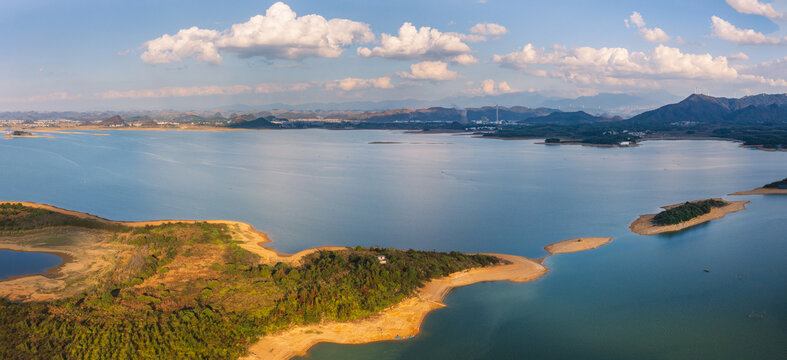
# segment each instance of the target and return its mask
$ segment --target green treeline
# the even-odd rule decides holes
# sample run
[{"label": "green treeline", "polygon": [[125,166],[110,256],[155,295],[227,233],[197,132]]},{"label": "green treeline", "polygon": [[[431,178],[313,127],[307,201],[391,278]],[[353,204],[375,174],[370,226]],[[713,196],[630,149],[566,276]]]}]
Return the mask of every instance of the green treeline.
[{"label": "green treeline", "polygon": [[785,179],[773,182],[763,186],[763,188],[777,188],[781,185],[787,185],[787,178],[785,178]]},{"label": "green treeline", "polygon": [[[426,281],[465,269],[499,263],[499,258],[483,255],[359,247],[340,251],[321,251],[304,258],[300,267],[279,263],[274,266],[258,265],[260,258],[236,245],[226,225],[201,223],[193,224],[171,223],[143,228],[112,230],[111,236],[131,249],[120,255],[116,268],[99,281],[99,285],[83,294],[71,298],[40,303],[16,303],[0,300],[0,357],[12,359],[233,359],[242,355],[248,346],[261,336],[297,324],[307,324],[327,320],[350,321],[376,313],[409,296]],[[35,224],[48,224],[53,215],[33,209],[32,214],[24,215]],[[13,224],[29,230],[33,226],[18,219],[21,215],[16,212]],[[387,263],[382,265],[377,256],[385,256]],[[170,271],[177,275],[168,279]]]},{"label": "green treeline", "polygon": [[20,203],[4,203],[0,205],[0,234],[4,234],[29,230],[60,226],[71,226],[94,229],[116,230],[120,231],[128,228],[123,225],[91,219],[87,219],[39,208],[34,208],[25,206]]},{"label": "green treeline", "polygon": [[672,225],[681,223],[702,215],[709,213],[713,207],[721,207],[726,205],[726,202],[713,199],[706,200],[695,202],[687,202],[681,205],[661,212],[652,219],[652,224],[659,226]]}]

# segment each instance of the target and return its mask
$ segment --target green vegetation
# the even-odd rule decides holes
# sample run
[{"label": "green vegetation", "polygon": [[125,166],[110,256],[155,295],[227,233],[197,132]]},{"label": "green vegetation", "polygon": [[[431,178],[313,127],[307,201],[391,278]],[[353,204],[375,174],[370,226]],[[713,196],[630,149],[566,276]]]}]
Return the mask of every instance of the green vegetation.
[{"label": "green vegetation", "polygon": [[[376,313],[410,295],[427,280],[472,267],[485,266],[499,262],[499,258],[483,255],[358,247],[341,251],[321,251],[304,258],[300,267],[279,263],[272,266],[260,265],[258,256],[243,249],[234,241],[227,225],[202,223],[191,224],[175,223],[139,228],[113,227],[108,223],[83,222],[76,217],[18,205],[2,206],[0,213],[0,228],[17,233],[50,226],[82,226],[102,229],[115,241],[125,245],[113,270],[100,279],[99,285],[78,296],[41,303],[16,303],[0,300],[0,357],[12,359],[125,359],[154,358],[232,359],[242,355],[247,347],[261,336],[297,324],[307,324],[327,320],[349,321]],[[385,256],[388,264],[381,264],[376,256]]]},{"label": "green vegetation", "polygon": [[661,212],[652,219],[652,224],[659,226],[672,225],[681,223],[702,215],[709,213],[713,207],[721,207],[726,205],[725,202],[713,199],[706,200],[693,202],[688,202]]},{"label": "green vegetation", "polygon": [[0,235],[36,229],[61,226],[71,226],[94,229],[99,229],[121,231],[131,229],[122,225],[108,222],[91,219],[85,219],[61,213],[43,209],[28,207],[18,203],[4,203],[0,205]]},{"label": "green vegetation", "polygon": [[485,133],[484,136],[507,138],[541,138],[568,139],[578,139],[573,141],[590,144],[614,145],[624,141],[636,142],[640,137],[628,132],[625,128],[614,124],[581,124],[577,125],[539,125],[523,126],[519,125],[507,126],[497,131],[490,133]]},{"label": "green vegetation", "polygon": [[785,178],[785,179],[773,182],[763,186],[763,188],[778,188],[781,184],[782,186],[787,185],[787,178]]}]

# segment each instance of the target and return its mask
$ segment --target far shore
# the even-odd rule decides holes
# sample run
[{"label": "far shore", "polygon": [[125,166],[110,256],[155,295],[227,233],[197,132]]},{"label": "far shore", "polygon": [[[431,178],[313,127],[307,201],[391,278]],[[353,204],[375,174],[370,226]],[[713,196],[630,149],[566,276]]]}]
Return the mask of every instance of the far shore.
[{"label": "far shore", "polygon": [[787,195],[787,189],[767,188],[761,187],[753,190],[737,192],[729,194],[730,195],[775,195],[779,194],[783,195]]},{"label": "far shore", "polygon": [[[714,200],[720,200],[728,203],[725,206],[714,208],[708,213],[678,224],[662,226],[653,225],[652,220],[656,214],[651,214],[643,215],[630,224],[631,231],[641,235],[652,235],[662,233],[679,231],[691,227],[713,220],[723,218],[726,214],[737,212],[745,209],[745,205],[751,201],[725,201],[722,199],[718,198]],[[679,206],[683,203],[674,204],[674,205],[663,206],[664,210]]]},{"label": "far shore", "polygon": [[[258,342],[251,345],[244,359],[282,360],[306,354],[312,346],[324,342],[347,344],[356,344],[409,338],[419,333],[422,322],[430,311],[446,306],[442,301],[452,289],[481,282],[497,281],[526,282],[536,280],[548,272],[541,259],[535,260],[523,256],[488,253],[503,260],[501,264],[461,271],[428,282],[412,296],[375,315],[353,322],[327,322],[305,326],[297,326],[261,338]],[[48,301],[71,296],[85,289],[89,285],[91,276],[107,270],[110,266],[118,245],[102,241],[87,240],[83,243],[67,246],[21,246],[8,241],[0,240],[0,248],[21,251],[32,251],[62,254],[64,260],[50,276],[32,275],[0,281],[0,295],[12,301]],[[294,254],[281,254],[264,245],[271,241],[265,233],[258,231],[246,223],[224,220],[163,220],[130,222],[109,220],[90,214],[68,210],[49,205],[30,202],[0,201],[0,203],[16,203],[98,221],[135,227],[153,226],[168,223],[203,223],[226,224],[241,247],[262,257],[259,262],[272,265],[281,262],[299,266],[303,257],[322,250],[334,251],[347,249],[347,247],[322,247],[304,250]],[[607,244],[613,238],[590,237],[565,240],[545,246],[550,255],[588,250]],[[100,230],[89,230],[87,235],[94,234],[98,237],[104,232]],[[77,282],[85,284],[76,287]]]}]

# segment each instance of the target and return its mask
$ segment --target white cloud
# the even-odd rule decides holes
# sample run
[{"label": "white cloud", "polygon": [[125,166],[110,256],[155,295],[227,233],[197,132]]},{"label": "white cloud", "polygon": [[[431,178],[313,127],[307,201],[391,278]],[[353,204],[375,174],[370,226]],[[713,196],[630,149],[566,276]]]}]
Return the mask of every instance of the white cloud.
[{"label": "white cloud", "polygon": [[389,89],[394,88],[390,77],[381,77],[379,78],[366,79],[358,78],[347,78],[340,80],[331,81],[324,83],[325,88],[329,90],[339,89],[343,91],[348,91],[373,87],[374,88]]},{"label": "white cloud", "polygon": [[496,82],[491,79],[487,79],[482,81],[479,88],[469,89],[471,90],[466,91],[467,94],[479,96],[484,95],[496,95],[510,93],[520,92],[520,90],[516,90],[510,87],[506,81]]},{"label": "white cloud", "polygon": [[652,28],[647,28],[644,20],[640,13],[634,11],[629,18],[624,20],[627,28],[633,26],[637,28],[639,33],[640,37],[647,41],[655,43],[663,43],[669,41],[670,37],[662,29],[657,27]]},{"label": "white cloud", "polygon": [[469,63],[474,59],[470,53],[472,49],[460,38],[459,34],[451,33],[442,33],[436,29],[428,27],[417,28],[407,21],[400,28],[397,36],[386,34],[381,34],[381,45],[373,48],[359,47],[356,52],[363,57],[376,57],[400,59],[445,60],[464,64]]},{"label": "white cloud", "polygon": [[662,78],[668,77],[675,78],[728,79],[737,77],[736,71],[728,65],[726,57],[722,56],[714,57],[709,54],[694,54],[682,53],[679,49],[661,45],[648,52],[632,52],[624,48],[603,48],[579,47],[567,49],[556,48],[551,52],[546,52],[541,48],[535,48],[532,44],[528,44],[520,51],[501,56],[495,55],[493,60],[501,65],[518,69],[524,69],[534,65],[546,65],[554,68],[553,74],[571,74],[575,77],[589,76],[590,77],[639,78],[656,76]]},{"label": "white cloud", "polygon": [[374,40],[374,35],[367,24],[344,19],[326,19],[319,15],[313,14],[297,17],[295,12],[287,5],[281,2],[277,2],[268,8],[265,15],[257,15],[250,18],[248,22],[232,25],[230,29],[222,32],[194,27],[183,29],[174,35],[168,35],[146,42],[143,47],[145,51],[141,57],[143,61],[153,64],[167,63],[192,58],[205,62],[217,64],[222,60],[220,52],[224,51],[237,53],[242,58],[260,56],[270,59],[302,59],[308,57],[321,57],[336,58],[342,53],[345,47],[355,43],[366,43]]},{"label": "white cloud", "polygon": [[397,72],[397,75],[403,78],[421,80],[443,81],[456,79],[458,77],[457,72],[453,71],[447,69],[447,63],[439,61],[426,61],[410,65],[410,72]]},{"label": "white cloud", "polygon": [[181,61],[187,58],[194,58],[204,62],[217,64],[221,63],[221,57],[218,52],[215,42],[219,37],[219,32],[212,30],[200,29],[196,27],[192,27],[188,29],[183,29],[174,35],[170,35],[166,34],[159,38],[146,42],[143,47],[145,51],[141,56],[142,61],[152,64],[160,64]]},{"label": "white cloud", "polygon": [[624,20],[625,23],[627,28],[631,25],[636,26],[634,27],[640,28],[644,27],[646,24],[643,18],[640,13],[634,11],[629,18],[629,19]]},{"label": "white cloud", "polygon": [[761,3],[757,0],[726,0],[727,3],[737,11],[741,13],[748,14],[761,15],[771,19],[782,19],[785,15],[777,11],[773,8],[771,4],[765,4]]},{"label": "white cloud", "polygon": [[739,52],[739,53],[728,55],[727,58],[729,62],[743,62],[748,60],[749,56],[745,53]]},{"label": "white cloud", "polygon": [[669,41],[670,37],[660,28],[656,27],[652,29],[644,28],[640,29],[639,32],[640,36],[647,41],[655,43],[663,43]]},{"label": "white cloud", "polygon": [[500,36],[505,34],[509,31],[504,26],[494,23],[479,23],[470,28],[470,32],[474,34],[490,36]]},{"label": "white cloud", "polygon": [[716,16],[712,16],[712,36],[737,43],[743,45],[759,45],[766,44],[775,45],[787,43],[787,38],[783,39],[768,37],[761,33],[751,29],[741,29],[736,27],[730,23]]},{"label": "white cloud", "polygon": [[739,65],[734,67],[730,65],[730,61],[743,61],[749,57],[742,53],[732,55],[730,59],[724,56],[714,57],[710,54],[697,54],[685,53],[677,48],[660,45],[648,52],[632,52],[624,48],[602,48],[578,47],[569,49],[553,45],[551,53],[528,43],[522,50],[505,55],[494,55],[494,61],[506,67],[523,70],[534,75],[545,75],[577,84],[659,88],[662,81],[675,80],[700,80],[745,83],[758,83],[774,87],[782,87],[787,84],[783,78],[787,70],[787,58],[753,67]]}]

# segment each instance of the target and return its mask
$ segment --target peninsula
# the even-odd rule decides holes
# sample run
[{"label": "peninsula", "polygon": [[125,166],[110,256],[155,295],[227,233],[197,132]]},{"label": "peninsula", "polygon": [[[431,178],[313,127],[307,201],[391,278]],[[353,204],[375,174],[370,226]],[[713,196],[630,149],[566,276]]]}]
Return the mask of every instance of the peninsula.
[{"label": "peninsula", "polygon": [[773,182],[756,189],[728,194],[731,195],[766,195],[783,194],[787,194],[787,177],[785,179]]},{"label": "peninsula", "polygon": [[[427,312],[445,305],[441,301],[452,288],[485,281],[531,281],[548,272],[540,261],[512,255],[363,248],[327,247],[307,250],[291,255],[280,254],[264,245],[271,240],[247,224],[230,221],[165,220],[144,222],[122,222],[36,203],[0,202],[0,249],[49,252],[63,256],[64,263],[48,273],[0,280],[0,326],[7,330],[0,334],[0,354],[7,358],[50,357],[65,355],[75,358],[107,357],[111,354],[130,357],[189,358],[230,358],[287,359],[303,353],[318,342],[362,343],[416,335]],[[571,251],[589,249],[610,241],[587,240],[572,239]]]},{"label": "peninsula", "polygon": [[726,214],[744,210],[746,205],[750,201],[725,201],[719,198],[714,199],[698,200],[684,203],[665,206],[661,207],[665,210],[657,214],[649,214],[640,216],[637,220],[630,224],[631,231],[641,235],[650,235],[668,232],[678,231],[710,221],[724,217]]}]

